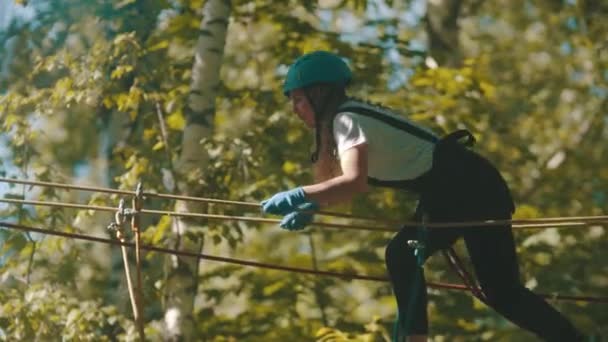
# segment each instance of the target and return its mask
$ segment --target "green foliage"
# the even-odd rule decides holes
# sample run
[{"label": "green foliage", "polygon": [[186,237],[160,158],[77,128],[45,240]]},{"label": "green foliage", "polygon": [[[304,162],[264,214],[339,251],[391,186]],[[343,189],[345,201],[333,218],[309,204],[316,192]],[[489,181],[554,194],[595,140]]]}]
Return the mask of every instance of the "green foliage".
[{"label": "green foliage", "polygon": [[[171,181],[208,197],[256,202],[278,191],[311,181],[308,159],[312,138],[293,114],[280,90],[284,67],[304,52],[324,48],[347,56],[356,76],[351,93],[395,108],[443,133],[467,127],[478,139],[477,149],[497,165],[513,189],[519,218],[601,214],[607,212],[608,173],[604,167],[608,89],[608,54],[604,42],[608,9],[599,2],[509,1],[463,1],[465,8],[459,15],[462,62],[458,67],[433,66],[425,52],[408,45],[426,33],[423,21],[407,25],[395,18],[371,18],[365,15],[373,5],[368,1],[234,1],[222,68],[212,136],[199,143],[210,158],[208,168],[187,174],[178,167],[192,72],[193,48],[199,36],[203,0],[64,1],[52,1],[30,22],[16,23],[0,34],[0,59],[5,67],[0,77],[0,132],[9,152],[0,169],[10,176],[28,176],[47,181],[84,182],[132,190],[141,179],[147,192],[173,193]],[[194,318],[198,335],[210,341],[258,340],[387,341],[395,310],[390,285],[293,274],[201,261]],[[131,339],[136,337],[120,269],[109,259],[118,249],[1,230],[0,338],[12,340],[47,340],[61,336],[77,340]],[[523,281],[536,291],[580,295],[602,295],[607,284],[605,228],[598,226],[588,230],[517,231],[516,235]],[[186,237],[195,242],[205,241],[204,252],[299,267],[314,267],[308,237],[269,226],[219,221],[192,221]],[[436,340],[528,340],[532,338],[463,293],[429,291],[431,331]],[[318,269],[384,275],[384,248],[391,234],[361,232],[356,234],[311,228],[316,247]],[[22,223],[57,230],[103,235],[111,217],[105,214],[23,206],[1,206],[0,215],[17,219]],[[397,191],[377,189],[338,209],[370,216],[408,220],[413,210],[414,197]],[[160,339],[163,293],[167,285],[160,254],[147,252],[144,260],[147,335]],[[552,302],[585,331],[608,333],[608,312],[599,304]],[[10,188],[6,197],[85,202],[116,207],[118,197],[17,187]],[[170,218],[144,217],[144,242],[171,247],[175,243]],[[372,31],[358,43],[351,43],[340,29],[349,15]],[[438,256],[427,265],[428,280],[459,281]],[[216,214],[259,215],[236,207],[213,205],[198,209]],[[386,86],[397,71],[406,67],[411,73],[406,83],[395,88]],[[172,202],[146,198],[146,209],[173,210]],[[386,57],[390,41],[400,53],[397,65]],[[391,1],[394,13],[405,14],[409,2]],[[320,20],[320,11],[326,11],[327,23]]]},{"label": "green foliage", "polygon": [[3,302],[0,313],[0,320],[3,333],[2,338],[6,340],[54,340],[59,336],[69,339],[75,339],[85,341],[110,341],[109,336],[117,337],[121,335],[125,338],[127,328],[132,324],[120,314],[114,306],[101,306],[100,300],[86,300],[75,297],[72,293],[66,293],[59,287],[49,285],[39,284],[22,290],[12,289],[1,292],[0,298]]}]

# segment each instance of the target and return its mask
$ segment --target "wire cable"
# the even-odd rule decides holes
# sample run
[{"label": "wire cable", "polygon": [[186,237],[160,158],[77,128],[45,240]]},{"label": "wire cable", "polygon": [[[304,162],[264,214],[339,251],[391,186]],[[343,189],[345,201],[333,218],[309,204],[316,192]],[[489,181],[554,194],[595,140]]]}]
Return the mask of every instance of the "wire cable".
[{"label": "wire cable", "polygon": [[[100,187],[75,185],[60,183],[7,178],[5,177],[0,177],[0,182],[15,184],[38,186],[51,187],[69,190],[74,190],[125,195],[134,195],[134,191],[120,190]],[[144,192],[143,197],[154,197],[163,199],[178,200],[196,202],[229,205],[235,205],[245,207],[254,208],[259,210],[260,204],[256,202],[250,202],[227,200],[177,195],[152,192]],[[321,215],[345,218],[364,220],[394,224],[399,224],[399,221],[373,218],[341,213],[325,211],[318,211],[317,214]]]},{"label": "wire cable", "polygon": [[[237,221],[259,223],[277,224],[281,222],[280,220],[254,217],[211,214],[156,210],[142,209],[139,213],[150,215],[163,215],[175,217],[200,218],[224,221]],[[20,204],[24,205],[45,206],[64,208],[70,208],[86,210],[93,210],[115,212],[116,208],[104,206],[89,205],[59,202],[54,202],[14,199],[0,198],[0,203]],[[374,227],[363,225],[354,225],[323,222],[315,222],[314,225],[322,227],[346,229],[351,230],[360,230],[394,232],[399,229],[380,226]]]},{"label": "wire cable", "polygon": [[[512,229],[530,229],[563,228],[586,227],[608,223],[608,217],[600,216],[596,217],[589,217],[582,219],[576,216],[573,221],[569,222],[564,218],[554,223],[543,223],[538,221],[526,220],[513,220],[469,222],[441,223],[427,223],[428,228],[447,228],[470,227],[499,227],[513,222]],[[164,215],[176,217],[203,218],[212,220],[235,221],[276,224],[281,222],[277,219],[273,219],[253,217],[183,212],[142,209],[140,213],[151,215]],[[312,226],[339,229],[390,232],[396,232],[403,228],[415,228],[419,227],[419,223],[415,222],[406,222],[398,226],[345,224],[315,221]],[[56,207],[114,212],[116,208],[104,206],[90,205],[60,202],[56,202],[0,198],[0,203],[6,203],[27,205]],[[518,223],[520,222],[532,222],[530,223]]]},{"label": "wire cable", "polygon": [[87,210],[114,212],[118,209],[117,208],[104,206],[81,204],[61,202],[40,201],[34,200],[26,200],[7,198],[0,198],[0,203],[16,204],[27,205],[40,206],[44,206],[60,208],[65,208]]},{"label": "wire cable", "polygon": [[[334,277],[347,280],[364,280],[380,282],[387,282],[390,280],[385,276],[378,276],[364,275],[356,273],[344,273],[278,265],[246,260],[211,255],[165,248],[151,245],[142,244],[140,249],[156,252],[181,256],[198,258],[207,260],[260,268],[312,275]],[[63,237],[73,239],[82,240],[134,248],[135,244],[130,242],[122,243],[116,240],[75,233],[69,233],[38,228],[17,224],[5,222],[0,222],[0,226],[11,229],[28,232],[32,232]],[[608,303],[608,297],[584,296],[577,296],[554,294],[539,294],[541,297],[552,300],[565,301],[575,301],[597,303]],[[431,288],[452,290],[469,291],[467,287],[462,285],[436,282],[427,282],[427,286]]]},{"label": "wire cable", "polygon": [[124,195],[134,195],[134,191],[121,190],[90,186],[76,185],[60,183],[53,182],[37,181],[0,177],[0,182],[12,184],[17,184],[37,186],[49,187],[67,190],[74,190],[94,192],[115,194]]},{"label": "wire cable", "polygon": [[[485,221],[427,223],[428,228],[446,228],[469,227],[496,226],[511,224],[513,228],[536,228],[559,227],[571,227],[588,226],[594,224],[602,224],[608,223],[608,215],[592,216],[553,217],[545,218],[504,220],[483,220]],[[38,186],[56,187],[56,188],[117,194],[134,196],[136,192],[130,191],[88,186],[81,186],[59,183],[25,180],[0,177],[0,182]],[[372,218],[340,213],[321,211],[313,212],[318,215],[332,216],[352,219],[372,221],[376,224],[381,222],[383,225],[378,229],[369,229],[372,230],[383,230],[381,227],[387,227],[385,231],[395,231],[394,226],[405,227],[417,227],[419,223],[413,222],[393,220],[389,220],[382,218]],[[144,196],[176,200],[193,201],[208,203],[239,205],[259,209],[259,204],[252,202],[245,202],[206,198],[144,192]],[[344,228],[344,224],[337,227]],[[212,215],[210,214],[197,214],[200,215]],[[211,216],[206,218],[214,219]]]}]

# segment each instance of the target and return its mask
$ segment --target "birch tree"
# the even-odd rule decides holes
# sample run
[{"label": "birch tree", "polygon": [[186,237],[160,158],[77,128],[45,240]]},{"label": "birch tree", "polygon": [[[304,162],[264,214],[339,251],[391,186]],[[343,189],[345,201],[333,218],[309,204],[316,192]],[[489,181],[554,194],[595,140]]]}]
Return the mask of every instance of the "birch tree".
[{"label": "birch tree", "polygon": [[[179,189],[181,193],[191,196],[204,195],[202,191],[206,186],[200,182],[208,165],[209,156],[202,147],[201,140],[212,137],[217,92],[220,85],[220,72],[227,30],[230,17],[231,4],[229,0],[207,0],[202,11],[203,18],[200,27],[200,35],[196,45],[190,90],[185,111],[187,123],[184,129],[182,143],[182,152],[175,171],[180,176]],[[168,268],[165,304],[165,320],[167,337],[171,340],[193,340],[193,310],[197,287],[198,259],[172,256]],[[202,250],[205,240],[193,241],[185,235],[190,223],[180,219],[174,219],[173,226],[174,248]],[[176,211],[199,211],[202,207],[179,201],[176,205]]]}]

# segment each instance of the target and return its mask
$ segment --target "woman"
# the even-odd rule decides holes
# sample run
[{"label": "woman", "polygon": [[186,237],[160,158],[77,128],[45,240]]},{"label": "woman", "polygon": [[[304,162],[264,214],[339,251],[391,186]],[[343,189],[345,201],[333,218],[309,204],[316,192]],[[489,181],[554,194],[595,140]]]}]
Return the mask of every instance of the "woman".
[{"label": "woman", "polygon": [[[350,200],[357,193],[365,192],[369,186],[386,186],[413,191],[419,195],[418,217],[424,216],[428,222],[476,221],[490,219],[510,219],[515,208],[508,188],[500,174],[487,160],[465,147],[474,140],[468,131],[459,131],[441,139],[429,130],[386,109],[346,97],[345,89],[352,77],[351,71],[341,58],[329,52],[317,51],[303,56],[296,60],[287,73],[283,91],[291,100],[294,111],[308,127],[315,130],[315,149],[311,159],[315,165],[315,176],[317,183],[278,193],[261,203],[264,212],[284,216],[280,226],[290,230],[302,229],[312,221],[312,215],[298,210],[315,210],[320,207]],[[521,284],[513,237],[510,225],[481,228],[448,228],[424,230],[425,256],[429,256],[438,250],[448,248],[460,237],[464,238],[479,282],[489,305],[512,322],[548,341],[582,341],[581,334],[566,319],[543,300]],[[408,240],[420,240],[422,231],[403,228],[389,243],[386,249],[386,264],[397,301],[400,317],[409,316],[408,327],[401,326],[411,341],[425,341],[428,334],[426,286],[415,286],[418,267],[415,250],[408,248]],[[466,137],[464,144],[459,141]]]}]

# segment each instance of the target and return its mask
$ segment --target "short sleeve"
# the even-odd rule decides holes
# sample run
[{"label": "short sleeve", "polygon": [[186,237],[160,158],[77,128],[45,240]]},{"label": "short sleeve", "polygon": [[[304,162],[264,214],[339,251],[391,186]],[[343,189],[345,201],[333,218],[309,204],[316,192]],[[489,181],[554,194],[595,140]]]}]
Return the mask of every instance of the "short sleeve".
[{"label": "short sleeve", "polygon": [[367,139],[364,131],[362,130],[358,115],[350,112],[346,112],[342,113],[339,113],[334,119],[333,131],[337,149],[339,154],[341,154],[348,149],[367,142]]}]

